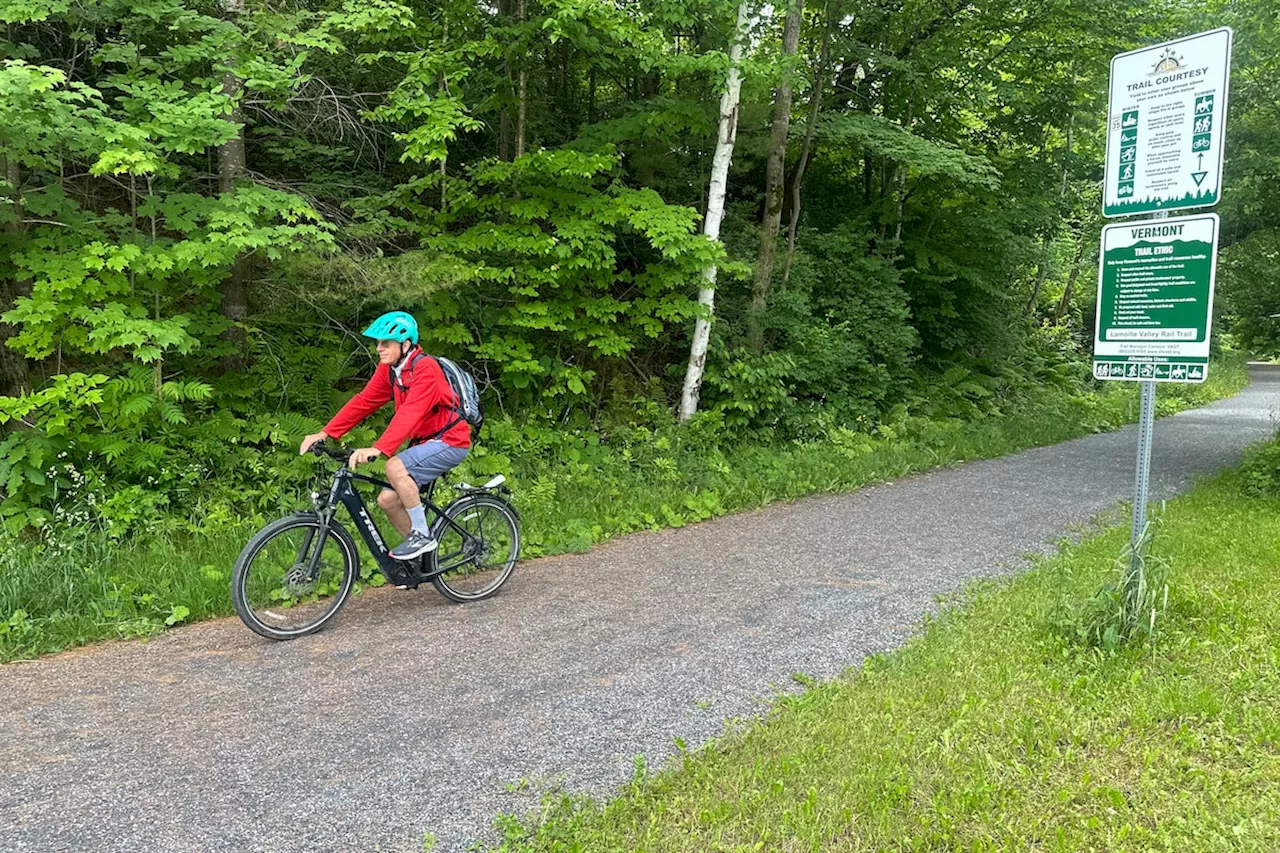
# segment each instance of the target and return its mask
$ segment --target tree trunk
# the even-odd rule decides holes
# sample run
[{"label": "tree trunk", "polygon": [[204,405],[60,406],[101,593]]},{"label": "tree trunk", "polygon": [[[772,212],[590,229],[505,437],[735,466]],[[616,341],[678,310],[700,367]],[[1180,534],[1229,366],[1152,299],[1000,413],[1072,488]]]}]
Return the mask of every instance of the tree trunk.
[{"label": "tree trunk", "polygon": [[[1041,254],[1041,262],[1036,273],[1036,287],[1032,288],[1032,297],[1027,303],[1027,315],[1036,312],[1036,305],[1050,265],[1052,238],[1049,234],[1044,234],[1044,243]],[[1066,199],[1066,185],[1070,176],[1071,158],[1071,134],[1075,125],[1075,113],[1068,116],[1066,127],[1066,157],[1062,162],[1062,180],[1057,189],[1057,208],[1061,217],[1062,204]],[[1044,156],[1044,143],[1041,142],[1041,156]]]},{"label": "tree trunk", "polygon": [[0,163],[3,167],[4,177],[9,187],[8,193],[14,219],[6,227],[6,231],[15,241],[22,233],[25,214],[21,188],[21,172],[18,162],[5,154],[0,152]]},{"label": "tree trunk", "polygon": [[651,99],[659,96],[661,91],[661,76],[659,71],[654,70],[645,75],[642,81],[643,94],[645,98]]},{"label": "tree trunk", "polygon": [[[512,59],[512,50],[508,49],[505,60],[505,71],[510,89],[510,97],[514,98],[516,109],[514,119],[508,106],[504,106],[500,115],[499,157],[507,162],[523,155],[526,145],[527,89],[527,71],[524,61]],[[500,20],[524,23],[526,16],[526,0],[498,0],[497,8]]]},{"label": "tree trunk", "polygon": [[[897,168],[897,201],[895,233],[894,239],[895,243],[895,252],[901,257],[900,249],[906,199],[908,195],[906,190],[907,174],[907,168],[905,163],[898,163]],[[904,129],[909,131],[913,121],[914,109],[914,102],[909,103]]]},{"label": "tree trunk", "polygon": [[[500,160],[507,161],[513,160],[514,140],[514,123],[510,108],[510,99],[503,98],[499,119],[499,133],[498,154]],[[512,17],[515,0],[497,0],[498,25],[508,26]],[[515,98],[517,86],[509,49],[504,58],[504,72],[510,87],[511,96]]]},{"label": "tree trunk", "polygon": [[[0,324],[0,395],[13,396],[28,389],[29,367],[25,357],[7,345],[8,339],[18,331],[7,324]],[[21,171],[16,160],[0,154],[4,177],[9,187],[8,194],[14,220],[5,227],[10,251],[17,250],[24,229],[23,222],[25,214],[21,188]],[[25,295],[25,286],[18,280],[16,267],[6,270],[0,265],[0,315],[14,308],[18,297]]]},{"label": "tree trunk", "polygon": [[1051,263],[1052,235],[1046,233],[1042,239],[1042,250],[1032,293],[1026,307],[1026,312],[1029,316],[1034,312],[1042,287],[1046,279]]},{"label": "tree trunk", "polygon": [[863,157],[864,198],[863,200],[864,206],[871,206],[874,164],[873,155],[869,152],[864,152]]},{"label": "tree trunk", "polygon": [[1076,250],[1066,285],[1062,296],[1055,309],[1053,319],[1055,324],[1060,323],[1069,310],[1073,289],[1081,271],[1082,263],[1086,245],[1085,235],[1082,230],[1078,237]]},{"label": "tree trunk", "polygon": [[[517,79],[517,112],[515,134],[515,149],[514,154],[517,159],[525,153],[526,143],[527,87],[527,66],[522,60],[519,64]],[[526,19],[526,0],[517,0],[516,18],[520,23],[524,23]]]},{"label": "tree trunk", "polygon": [[588,104],[588,124],[594,125],[597,121],[597,69],[593,66],[589,73]]},{"label": "tree trunk", "polygon": [[[243,80],[239,78],[228,64],[222,78],[221,93],[229,99],[230,105],[222,119],[238,126],[236,135],[218,147],[218,188],[220,194],[231,193],[246,171],[243,112],[238,101],[243,89]],[[222,359],[223,370],[235,370],[241,365],[245,340],[244,324],[247,314],[248,257],[242,254],[233,261],[229,276],[221,286],[221,314],[232,324],[221,337],[232,344],[233,352]],[[244,0],[222,0],[222,8],[228,17],[244,13]]]},{"label": "tree trunk", "polygon": [[792,201],[788,231],[788,242],[783,274],[782,287],[785,289],[789,282],[789,277],[794,255],[798,225],[801,208],[801,196],[804,177],[812,150],[812,146],[821,109],[823,89],[827,68],[832,18],[829,14],[823,32],[819,59],[814,75],[808,122],[801,154],[793,180],[792,193]]},{"label": "tree trunk", "polygon": [[[447,166],[448,144],[446,140],[444,154],[441,158],[439,168],[440,191],[439,196],[439,208],[441,213],[447,213]],[[437,76],[437,94],[443,100],[448,93],[448,87],[445,75],[442,70]],[[448,41],[448,22],[446,17],[442,24],[441,47],[446,49]]]},{"label": "tree trunk", "polygon": [[763,316],[770,291],[783,203],[785,161],[792,100],[792,78],[794,59],[797,50],[805,0],[795,0],[788,12],[782,38],[784,73],[775,96],[770,147],[768,156],[764,197],[765,207],[763,216],[752,297],[748,312],[747,329],[748,344],[753,352],[760,353],[763,348]]},{"label": "tree trunk", "polygon": [[[711,241],[718,241],[723,216],[728,173],[736,137],[738,106],[741,84],[740,65],[748,13],[748,0],[740,0],[735,28],[729,50],[730,64],[726,89],[721,98],[717,144],[713,157],[706,215],[703,232]],[[703,271],[703,285],[699,293],[699,303],[705,314],[697,318],[679,411],[679,420],[683,423],[689,421],[697,411],[713,312],[717,266],[713,263]]]}]

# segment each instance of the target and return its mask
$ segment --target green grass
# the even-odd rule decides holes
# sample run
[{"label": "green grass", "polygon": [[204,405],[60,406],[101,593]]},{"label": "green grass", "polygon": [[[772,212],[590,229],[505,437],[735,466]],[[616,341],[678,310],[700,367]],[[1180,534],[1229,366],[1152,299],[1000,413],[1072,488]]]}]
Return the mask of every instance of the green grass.
[{"label": "green grass", "polygon": [[[679,438],[660,435],[648,446],[612,456],[606,465],[514,459],[517,502],[525,524],[527,554],[549,554],[583,550],[601,541],[637,530],[671,527],[817,493],[837,493],[939,466],[997,456],[1120,427],[1138,419],[1139,395],[1136,383],[1108,383],[1098,393],[1075,397],[1047,390],[1002,415],[972,420],[931,421],[913,418],[881,428],[876,436],[839,429],[824,441],[778,445],[748,445],[725,449],[678,446]],[[1164,385],[1158,389],[1157,414],[1166,415],[1235,394],[1249,382],[1245,364],[1224,359],[1203,385]]]},{"label": "green grass", "polygon": [[1112,654],[1073,644],[1060,624],[1107,579],[1127,539],[1127,529],[1115,529],[1087,540],[1011,580],[978,585],[927,625],[904,649],[868,660],[860,670],[780,701],[762,721],[741,727],[706,749],[675,758],[662,773],[634,781],[607,804],[554,794],[528,829],[514,818],[503,819],[504,851],[660,851],[1047,850],[1275,851],[1280,848],[1280,561],[1280,499],[1245,498],[1234,473],[1207,482],[1169,506],[1155,546],[1172,564],[1170,604],[1151,643]]},{"label": "green grass", "polygon": [[17,659],[106,638],[145,636],[177,623],[213,617],[230,612],[230,568],[247,539],[243,531],[227,530],[206,537],[156,538],[145,542],[117,543],[101,535],[79,535],[37,550],[28,544],[12,544],[0,551],[0,620],[0,661]]},{"label": "green grass", "polygon": [[[523,517],[526,556],[580,551],[609,538],[638,530],[677,526],[819,492],[840,492],[942,465],[1003,454],[1114,428],[1137,418],[1138,393],[1131,383],[1107,383],[1099,393],[1077,397],[1047,390],[1006,413],[974,420],[929,421],[911,417],[883,427],[875,437],[842,429],[819,442],[710,448],[684,443],[680,430],[597,455],[590,462],[537,457],[513,459],[514,500]],[[48,543],[0,542],[0,661],[25,658],[102,639],[148,635],[174,624],[230,613],[229,570],[252,530],[234,524],[196,534],[178,533],[119,543],[94,530],[55,534]],[[1161,415],[1234,394],[1248,382],[1244,365],[1223,360],[1204,385],[1162,386],[1157,400]]]}]

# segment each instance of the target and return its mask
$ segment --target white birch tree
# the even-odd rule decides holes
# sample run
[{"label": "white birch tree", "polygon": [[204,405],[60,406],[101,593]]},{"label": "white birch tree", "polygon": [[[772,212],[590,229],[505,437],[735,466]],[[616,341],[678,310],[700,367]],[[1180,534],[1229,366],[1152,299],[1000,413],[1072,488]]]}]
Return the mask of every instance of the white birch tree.
[{"label": "white birch tree", "polygon": [[[748,1],[741,0],[737,13],[737,20],[729,51],[730,62],[726,89],[721,98],[718,137],[713,158],[703,233],[711,240],[718,240],[723,216],[728,173],[736,137],[741,80],[740,65],[748,15]],[[718,267],[713,263],[703,271],[703,282],[698,299],[705,310],[696,321],[692,345],[679,410],[679,422],[684,423],[691,419],[697,410],[705,365],[711,323],[714,316],[714,296]]]}]

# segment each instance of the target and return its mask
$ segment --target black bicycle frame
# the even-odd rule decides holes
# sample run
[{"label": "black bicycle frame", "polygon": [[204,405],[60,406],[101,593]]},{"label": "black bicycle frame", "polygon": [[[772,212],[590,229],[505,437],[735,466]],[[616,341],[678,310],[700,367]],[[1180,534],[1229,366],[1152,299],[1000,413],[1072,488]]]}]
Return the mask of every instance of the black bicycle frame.
[{"label": "black bicycle frame", "polygon": [[[324,546],[330,524],[339,503],[346,507],[367,547],[384,571],[394,576],[402,573],[414,564],[395,560],[389,556],[389,550],[379,528],[368,513],[365,502],[352,483],[357,480],[394,491],[393,487],[387,482],[343,468],[335,473],[327,504],[322,514],[324,525],[321,530],[321,541],[313,553],[312,562],[317,563]],[[423,505],[468,541],[476,539],[471,533],[448,517],[441,508],[430,501],[436,485],[433,481],[426,488],[421,498]],[[460,563],[450,565],[438,566],[430,575],[439,574],[457,568]],[[306,540],[303,544],[303,554],[310,543]],[[314,575],[316,565],[309,566]]]}]

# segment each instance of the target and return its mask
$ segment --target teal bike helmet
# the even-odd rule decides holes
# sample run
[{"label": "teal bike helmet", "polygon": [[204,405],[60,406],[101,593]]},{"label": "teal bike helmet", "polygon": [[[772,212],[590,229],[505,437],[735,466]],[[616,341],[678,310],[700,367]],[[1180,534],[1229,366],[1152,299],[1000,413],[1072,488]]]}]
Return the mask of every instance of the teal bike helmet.
[{"label": "teal bike helmet", "polygon": [[403,311],[391,311],[376,318],[362,334],[367,337],[379,340],[391,340],[401,342],[410,341],[416,344],[419,342],[419,334],[418,325],[413,316]]}]

